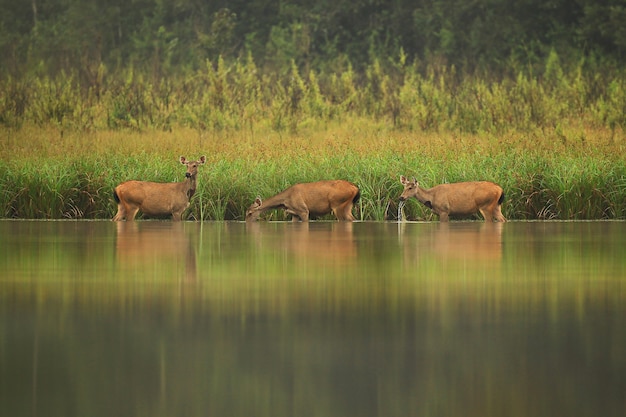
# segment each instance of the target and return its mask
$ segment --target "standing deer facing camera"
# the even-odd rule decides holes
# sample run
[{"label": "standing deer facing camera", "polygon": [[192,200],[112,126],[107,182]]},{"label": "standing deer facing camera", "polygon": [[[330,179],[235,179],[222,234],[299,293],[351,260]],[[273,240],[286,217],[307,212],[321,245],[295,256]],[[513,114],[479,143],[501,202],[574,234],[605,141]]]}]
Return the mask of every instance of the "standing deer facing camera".
[{"label": "standing deer facing camera", "polygon": [[501,205],[504,199],[503,189],[498,185],[492,182],[483,181],[475,182],[464,182],[438,185],[429,189],[421,188],[416,180],[409,181],[405,176],[401,176],[400,181],[404,187],[403,192],[400,197],[401,207],[409,198],[414,197],[437,214],[442,222],[447,222],[450,215],[468,216],[480,212],[483,216],[486,222],[498,221],[507,222],[501,211]]},{"label": "standing deer facing camera", "polygon": [[185,180],[181,182],[163,183],[133,180],[124,182],[115,187],[113,195],[115,200],[118,204],[118,210],[112,221],[126,220],[133,221],[138,211],[150,216],[159,216],[172,215],[172,221],[181,221],[183,212],[188,208],[190,200],[196,190],[196,179],[198,171],[198,166],[207,162],[204,155],[197,161],[190,161],[181,155],[180,163],[186,166]]},{"label": "standing deer facing camera", "polygon": [[292,216],[292,221],[308,222],[310,217],[322,216],[332,212],[340,221],[354,221],[355,219],[351,212],[353,204],[357,202],[360,196],[360,189],[355,185],[345,180],[327,180],[309,183],[300,183],[292,186],[280,193],[263,201],[258,196],[246,212],[246,221],[256,221],[263,212],[273,209],[283,209]]}]

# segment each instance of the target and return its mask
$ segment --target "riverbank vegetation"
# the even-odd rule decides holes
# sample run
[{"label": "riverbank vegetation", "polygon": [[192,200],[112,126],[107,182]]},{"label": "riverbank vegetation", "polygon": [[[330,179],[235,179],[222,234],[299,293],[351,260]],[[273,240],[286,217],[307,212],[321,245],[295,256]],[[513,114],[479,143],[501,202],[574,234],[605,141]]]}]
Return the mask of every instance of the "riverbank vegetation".
[{"label": "riverbank vegetation", "polygon": [[[7,145],[0,152],[0,216],[5,218],[74,219],[110,219],[117,209],[111,195],[113,187],[124,180],[183,181],[185,168],[177,161],[180,154],[194,159],[205,153],[208,163],[200,168],[198,188],[186,217],[198,220],[243,220],[245,210],[257,196],[268,197],[296,183],[322,179],[341,178],[355,182],[361,188],[362,196],[354,215],[361,220],[395,219],[398,199],[402,189],[399,179],[401,174],[417,178],[422,185],[428,187],[445,182],[485,179],[500,183],[507,194],[502,213],[510,219],[626,219],[626,162],[623,158],[626,142],[609,129],[590,129],[569,125],[557,129],[501,134],[472,134],[399,131],[369,119],[353,119],[345,123],[288,134],[269,129],[231,132],[205,132],[183,128],[172,131],[103,131],[62,133],[55,127],[2,130],[2,141]],[[436,218],[426,209],[414,201],[404,206],[407,218],[428,220]],[[284,220],[282,212],[273,212],[264,217]]]},{"label": "riverbank vegetation", "polygon": [[[99,7],[99,0],[68,2],[61,0],[1,2],[5,11],[0,20],[0,218],[110,218],[115,210],[110,190],[123,180],[175,181],[184,178],[177,156],[197,157],[206,154],[209,162],[199,174],[199,187],[188,216],[200,220],[242,219],[245,209],[257,195],[267,197],[297,182],[341,177],[359,184],[363,197],[356,209],[359,220],[395,218],[400,175],[414,176],[426,188],[444,182],[485,179],[502,184],[507,197],[502,211],[510,219],[621,219],[626,217],[626,171],[624,158],[626,115],[626,73],[624,67],[623,9],[586,0],[573,3],[560,0],[549,3],[527,0],[514,7],[488,1],[466,2],[452,0],[310,3],[283,1],[271,10],[257,2],[234,2],[228,7],[185,0],[172,3],[149,0]],[[431,219],[433,214],[417,204],[406,205],[408,218]],[[282,220],[280,212],[267,215]]]}]

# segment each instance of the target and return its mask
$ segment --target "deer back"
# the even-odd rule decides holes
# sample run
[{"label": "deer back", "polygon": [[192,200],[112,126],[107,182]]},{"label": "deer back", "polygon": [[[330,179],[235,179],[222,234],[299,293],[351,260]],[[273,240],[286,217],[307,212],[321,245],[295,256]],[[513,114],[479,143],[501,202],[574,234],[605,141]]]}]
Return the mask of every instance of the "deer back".
[{"label": "deer back", "polygon": [[355,185],[347,181],[341,180],[328,180],[309,183],[296,184],[292,188],[291,199],[302,199],[305,203],[311,213],[321,215],[329,213],[334,208],[354,199],[359,190]]},{"label": "deer back", "polygon": [[446,206],[450,214],[471,214],[477,212],[479,208],[490,204],[499,199],[502,193],[502,189],[495,183],[483,181],[477,182],[464,182],[438,185],[428,190],[432,196],[431,204],[434,208]]},{"label": "deer back", "polygon": [[164,215],[180,209],[189,205],[188,193],[189,189],[189,181],[175,183],[161,183],[141,181],[128,181],[121,184],[116,188],[116,192],[120,200],[124,201],[128,205],[137,206],[144,213],[150,215]]}]

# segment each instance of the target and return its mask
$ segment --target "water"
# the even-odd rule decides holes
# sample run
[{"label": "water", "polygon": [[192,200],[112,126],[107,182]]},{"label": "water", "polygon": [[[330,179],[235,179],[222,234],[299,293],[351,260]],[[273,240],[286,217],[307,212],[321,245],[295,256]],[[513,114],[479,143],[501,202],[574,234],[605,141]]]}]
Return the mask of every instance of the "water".
[{"label": "water", "polygon": [[624,416],[626,409],[626,222],[517,222],[486,224],[481,222],[423,223],[261,223],[79,222],[0,221],[0,415],[7,416],[443,416]]},{"label": "water", "polygon": [[399,222],[406,220],[403,214],[403,208],[405,204],[406,201],[404,200],[400,200],[398,205],[398,209],[397,218]]}]

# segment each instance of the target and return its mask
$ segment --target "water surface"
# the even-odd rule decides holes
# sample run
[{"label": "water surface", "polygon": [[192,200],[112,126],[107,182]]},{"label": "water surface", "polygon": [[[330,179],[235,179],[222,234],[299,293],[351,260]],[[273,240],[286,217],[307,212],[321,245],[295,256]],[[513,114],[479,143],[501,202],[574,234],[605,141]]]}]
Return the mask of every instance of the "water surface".
[{"label": "water surface", "polygon": [[307,225],[278,222],[236,223],[61,221],[0,221],[0,416],[426,416],[624,416],[626,411],[626,223],[620,222],[401,223],[358,223],[314,222]]}]

